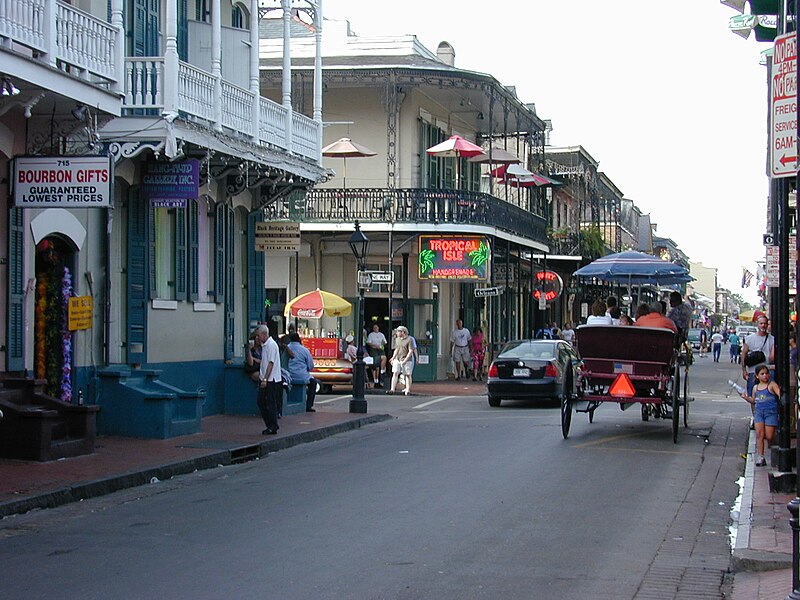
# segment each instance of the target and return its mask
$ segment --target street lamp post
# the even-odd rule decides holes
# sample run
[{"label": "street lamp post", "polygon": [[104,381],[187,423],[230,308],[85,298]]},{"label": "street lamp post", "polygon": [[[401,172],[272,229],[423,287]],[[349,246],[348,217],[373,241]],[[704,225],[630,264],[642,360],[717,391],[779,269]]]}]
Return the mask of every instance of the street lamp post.
[{"label": "street lamp post", "polygon": [[356,326],[358,330],[357,338],[358,342],[356,358],[354,365],[352,400],[350,400],[349,413],[367,413],[367,402],[365,398],[365,388],[366,372],[364,360],[364,341],[363,337],[364,325],[364,287],[361,282],[360,273],[365,270],[364,262],[366,257],[369,244],[369,240],[361,230],[359,222],[355,220],[355,229],[348,242],[352,252],[356,259],[359,276],[358,277],[359,298],[357,312]]}]

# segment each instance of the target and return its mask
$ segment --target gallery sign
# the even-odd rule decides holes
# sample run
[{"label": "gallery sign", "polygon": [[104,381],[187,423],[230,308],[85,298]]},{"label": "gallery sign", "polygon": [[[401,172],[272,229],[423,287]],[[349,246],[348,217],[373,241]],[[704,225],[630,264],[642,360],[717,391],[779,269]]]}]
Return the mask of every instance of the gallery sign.
[{"label": "gallery sign", "polygon": [[419,252],[418,256],[419,280],[454,280],[487,281],[489,277],[489,267],[491,252],[489,240],[486,236],[467,235],[461,236],[444,236],[423,235],[419,237]]},{"label": "gallery sign", "polygon": [[185,208],[188,199],[196,199],[199,195],[200,163],[196,158],[182,161],[170,162],[144,162],[144,173],[142,179],[142,191],[149,200],[151,208]]},{"label": "gallery sign", "polygon": [[48,156],[46,157],[19,157],[14,159],[12,179],[14,206],[22,208],[83,208],[110,207],[112,203],[112,183],[113,179],[111,159],[107,156]]}]

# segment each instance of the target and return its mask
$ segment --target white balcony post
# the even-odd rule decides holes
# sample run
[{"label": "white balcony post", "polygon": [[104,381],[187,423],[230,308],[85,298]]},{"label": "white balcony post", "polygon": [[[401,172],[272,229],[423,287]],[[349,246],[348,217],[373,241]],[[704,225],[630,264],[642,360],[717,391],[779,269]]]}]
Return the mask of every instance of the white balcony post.
[{"label": "white balcony post", "polygon": [[287,151],[291,152],[293,142],[292,138],[293,120],[291,96],[291,37],[290,33],[291,17],[291,0],[281,0],[281,4],[283,11],[283,67],[282,90],[282,104],[286,109],[285,138]]},{"label": "white balcony post", "polygon": [[254,97],[252,111],[252,135],[256,143],[260,143],[260,87],[259,54],[259,28],[260,16],[258,4],[258,0],[251,0],[250,5],[251,18],[250,21],[250,90]]},{"label": "white balcony post", "polygon": [[212,12],[211,16],[212,24],[211,65],[211,71],[214,81],[214,90],[213,94],[214,104],[214,127],[217,131],[222,130],[222,86],[221,63],[221,0],[212,0]]},{"label": "white balcony post", "polygon": [[316,0],[315,23],[315,54],[314,71],[313,118],[317,125],[318,134],[317,143],[318,154],[317,159],[320,165],[322,161],[321,147],[322,149],[322,91],[323,87],[322,68],[322,29],[323,25],[322,0]]},{"label": "white balcony post", "polygon": [[56,21],[58,5],[56,0],[45,0],[43,14],[42,32],[44,37],[45,50],[46,56],[45,56],[48,66],[55,68],[57,64],[57,28]]},{"label": "white balcony post", "polygon": [[115,31],[114,40],[114,52],[113,61],[116,78],[111,87],[112,91],[122,94],[125,92],[125,46],[123,14],[122,0],[111,0],[111,24]]},{"label": "white balcony post", "polygon": [[166,30],[163,79],[164,105],[163,112],[168,113],[176,113],[178,108],[179,59],[177,45],[178,22],[177,17],[177,2],[166,2]]}]

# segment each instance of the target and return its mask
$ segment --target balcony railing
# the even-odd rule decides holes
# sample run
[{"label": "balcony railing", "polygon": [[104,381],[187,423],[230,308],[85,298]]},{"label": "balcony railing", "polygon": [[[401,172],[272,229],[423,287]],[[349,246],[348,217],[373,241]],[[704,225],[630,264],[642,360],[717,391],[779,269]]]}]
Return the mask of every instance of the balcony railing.
[{"label": "balcony railing", "polygon": [[[311,160],[317,163],[321,139],[321,127],[317,122],[299,113],[292,113],[291,120],[287,120],[287,109],[283,106],[223,80],[221,99],[221,125],[232,132],[244,135],[259,144],[292,152]],[[125,70],[123,114],[160,114],[165,108],[165,79],[171,76],[165,69],[164,57],[138,57],[125,59]],[[210,126],[215,126],[215,79],[211,74],[187,63],[179,61],[177,79],[178,84],[176,108],[186,119],[205,122]],[[259,102],[259,121],[257,128],[253,116],[253,104]],[[291,136],[287,136],[287,123],[291,123]]]},{"label": "balcony railing", "polygon": [[264,207],[268,219],[284,219],[308,222],[337,222],[346,221],[439,224],[487,225],[546,244],[546,219],[484,193],[433,189],[384,189],[366,188],[361,189],[314,189],[304,195],[298,194]]},{"label": "balcony railing", "polygon": [[119,78],[119,67],[115,65],[116,32],[110,24],[65,3],[52,0],[0,0],[0,42],[9,41],[29,49],[34,59],[87,80],[99,82],[116,82]]}]

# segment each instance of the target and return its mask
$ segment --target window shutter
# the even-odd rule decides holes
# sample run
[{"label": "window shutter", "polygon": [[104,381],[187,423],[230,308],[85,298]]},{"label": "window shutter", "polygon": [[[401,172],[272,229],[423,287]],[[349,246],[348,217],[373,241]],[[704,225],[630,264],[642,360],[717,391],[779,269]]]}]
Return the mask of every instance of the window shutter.
[{"label": "window shutter", "polygon": [[23,213],[22,209],[16,208],[10,208],[9,215],[8,288],[8,321],[7,344],[7,371],[24,371],[24,355],[25,351],[24,338],[24,242]]},{"label": "window shutter", "polygon": [[177,47],[179,59],[183,61],[188,61],[188,11],[187,0],[178,0],[177,11],[178,26],[177,39]]},{"label": "window shutter", "polygon": [[224,303],[225,311],[225,359],[232,359],[236,354],[234,343],[235,315],[235,298],[238,296],[234,293],[235,281],[235,222],[233,210],[225,206],[226,223],[225,232],[225,254],[226,258],[225,279],[225,299]]},{"label": "window shutter", "polygon": [[247,293],[248,301],[248,319],[250,323],[265,320],[264,301],[266,296],[265,285],[264,253],[255,250],[255,224],[263,220],[263,214],[261,210],[248,214],[248,221],[247,247],[248,265]]},{"label": "window shutter", "polygon": [[215,302],[220,303],[224,302],[225,294],[225,234],[226,208],[224,204],[220,203],[215,206],[214,241],[214,292]]},{"label": "window shutter", "polygon": [[186,301],[187,295],[187,210],[183,208],[175,208],[175,248],[174,259],[175,287],[175,299],[181,301]]},{"label": "window shutter", "polygon": [[194,302],[199,300],[198,278],[199,272],[199,225],[198,221],[199,201],[190,199],[188,202],[188,260],[187,264],[188,276],[188,291],[189,299]]},{"label": "window shutter", "polygon": [[126,325],[127,363],[146,363],[146,329],[147,319],[148,283],[154,275],[154,269],[151,269],[148,257],[148,246],[147,232],[153,221],[153,211],[149,209],[149,201],[140,197],[138,186],[130,188],[127,205],[127,237],[128,241],[126,271],[127,320]]}]

